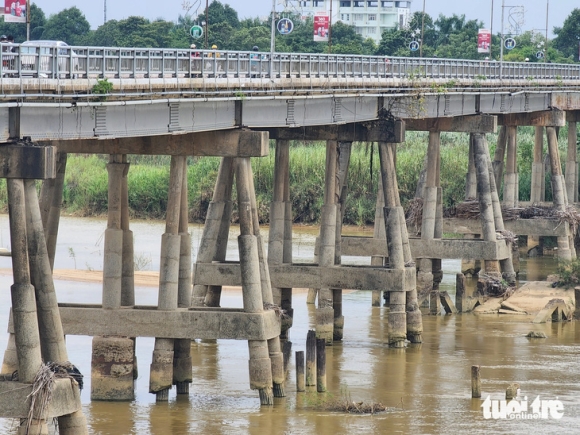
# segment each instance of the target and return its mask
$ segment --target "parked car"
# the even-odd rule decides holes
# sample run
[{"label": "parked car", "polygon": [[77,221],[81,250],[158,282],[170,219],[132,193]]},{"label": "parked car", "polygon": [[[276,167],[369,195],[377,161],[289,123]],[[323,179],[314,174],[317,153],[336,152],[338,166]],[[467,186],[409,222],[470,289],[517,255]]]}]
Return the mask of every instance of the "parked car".
[{"label": "parked car", "polygon": [[62,41],[44,40],[38,40],[36,41],[28,41],[20,44],[21,74],[23,75],[38,74],[39,77],[51,77],[56,73],[60,79],[69,75],[73,77],[78,69],[78,65],[79,61],[76,53],[72,50],[68,44]]}]

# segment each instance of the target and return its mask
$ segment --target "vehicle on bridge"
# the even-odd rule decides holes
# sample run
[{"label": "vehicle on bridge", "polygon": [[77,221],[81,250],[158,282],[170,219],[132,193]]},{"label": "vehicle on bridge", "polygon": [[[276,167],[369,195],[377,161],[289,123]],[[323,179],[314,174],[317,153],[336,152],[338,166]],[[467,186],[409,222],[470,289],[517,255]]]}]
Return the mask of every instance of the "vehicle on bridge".
[{"label": "vehicle on bridge", "polygon": [[79,62],[77,53],[64,41],[50,40],[26,41],[20,45],[21,75],[34,75],[45,78],[49,77],[54,73],[59,78],[64,78],[69,74],[74,76],[74,71],[78,71]]}]

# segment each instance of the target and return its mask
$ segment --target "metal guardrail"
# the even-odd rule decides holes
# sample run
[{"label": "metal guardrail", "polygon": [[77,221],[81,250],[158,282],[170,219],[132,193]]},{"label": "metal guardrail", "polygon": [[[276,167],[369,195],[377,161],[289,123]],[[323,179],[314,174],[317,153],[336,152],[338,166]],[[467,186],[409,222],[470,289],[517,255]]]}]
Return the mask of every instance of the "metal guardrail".
[{"label": "metal guardrail", "polygon": [[538,79],[567,80],[580,80],[580,64],[526,63],[432,58],[412,58],[331,54],[269,53],[239,51],[100,47],[73,46],[67,47],[26,46],[2,44],[0,52],[0,78],[40,78],[63,79],[86,78],[149,78],[172,77],[213,78],[284,78],[288,77],[333,78],[398,78],[410,80],[421,79],[470,80],[477,81],[501,79],[534,81]]}]

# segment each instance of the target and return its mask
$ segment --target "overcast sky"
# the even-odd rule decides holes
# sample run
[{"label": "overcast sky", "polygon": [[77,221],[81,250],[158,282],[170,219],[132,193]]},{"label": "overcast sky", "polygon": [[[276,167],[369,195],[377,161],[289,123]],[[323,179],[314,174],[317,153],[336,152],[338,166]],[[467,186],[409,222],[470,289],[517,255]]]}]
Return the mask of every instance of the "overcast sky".
[{"label": "overcast sky", "polygon": [[[561,26],[563,22],[575,7],[580,7],[580,3],[576,0],[503,0],[506,6],[505,11],[504,28],[508,27],[508,15],[510,7],[522,5],[525,12],[522,30],[537,30],[544,33],[546,26],[546,6],[549,5],[548,26],[551,38],[553,26]],[[132,15],[140,15],[152,20],[158,18],[162,18],[169,21],[176,21],[179,14],[183,14],[183,0],[107,0],[107,19],[115,19],[120,20]],[[490,27],[490,20],[492,0],[425,0],[426,8],[426,13],[435,18],[440,14],[447,16],[465,14],[468,19],[481,19],[486,27]],[[104,0],[85,0],[81,2],[77,0],[30,0],[45,11],[47,16],[76,5],[83,12],[93,29],[103,24],[104,14]],[[223,4],[228,4],[237,11],[240,18],[253,17],[263,17],[267,16],[272,7],[272,0],[222,0]],[[493,33],[499,32],[501,28],[501,20],[502,0],[494,0],[494,12]],[[199,7],[201,12],[205,6],[205,0],[189,0],[189,3],[195,5],[189,13],[194,13]],[[411,12],[422,10],[423,0],[413,0]],[[282,12],[281,0],[274,0],[278,3],[276,11]]]}]

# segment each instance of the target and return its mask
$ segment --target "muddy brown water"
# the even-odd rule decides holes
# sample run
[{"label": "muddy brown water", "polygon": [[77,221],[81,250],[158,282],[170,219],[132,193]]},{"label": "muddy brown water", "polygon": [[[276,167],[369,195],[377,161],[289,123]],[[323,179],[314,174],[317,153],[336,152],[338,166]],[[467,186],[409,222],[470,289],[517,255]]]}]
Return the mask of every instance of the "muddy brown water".
[{"label": "muddy brown water", "polygon": [[[260,407],[257,393],[249,389],[247,342],[241,341],[196,342],[192,345],[193,379],[189,396],[177,398],[173,389],[168,403],[156,404],[154,396],[148,393],[149,368],[154,340],[145,337],[137,340],[139,376],[136,382],[136,399],[130,403],[90,402],[90,336],[67,336],[69,356],[85,375],[85,388],[82,392],[83,406],[92,434],[139,434],[150,435],[189,434],[359,434],[382,433],[444,434],[465,433],[540,434],[575,433],[580,431],[580,322],[531,325],[529,317],[488,315],[424,316],[424,344],[401,350],[389,349],[385,344],[387,336],[385,308],[371,308],[369,292],[351,292],[344,295],[345,330],[343,342],[327,348],[327,380],[329,392],[336,398],[346,397],[355,402],[381,402],[389,408],[387,412],[374,415],[354,415],[320,410],[324,395],[312,391],[296,393],[294,363],[290,364],[285,398],[276,399],[273,407]],[[102,261],[102,235],[106,224],[103,220],[63,218],[55,268],[101,269]],[[522,393],[530,402],[538,396],[544,400],[561,400],[564,408],[564,418],[524,420],[484,419],[481,407],[484,398],[502,399],[510,382],[519,382]],[[159,222],[137,222],[133,226],[137,256],[150,260],[147,269],[158,269],[160,237],[165,225]],[[306,331],[314,326],[314,307],[305,304],[306,294],[298,292],[294,295],[295,323],[290,333],[294,351],[305,350]],[[101,303],[101,284],[55,281],[59,302]],[[555,269],[555,260],[545,257],[522,261],[521,280],[543,279]],[[296,261],[311,261],[316,228],[296,227],[294,257]],[[10,301],[11,276],[0,276],[0,327],[5,328]],[[470,366],[481,365],[483,399],[471,399]],[[459,261],[444,261],[444,289],[454,294],[455,273],[459,271]],[[136,288],[137,304],[155,304],[157,300],[155,288]],[[235,291],[224,291],[221,306],[242,307],[241,294]],[[8,218],[0,215],[0,246],[9,247]],[[16,422],[0,418],[0,434],[16,434]],[[544,331],[548,339],[530,340],[524,337],[531,330]],[[194,253],[200,238],[200,227],[192,227]],[[237,258],[236,245],[232,237],[228,259]],[[0,333],[0,353],[6,348],[7,333]],[[11,266],[9,258],[0,258],[0,268]]]}]

